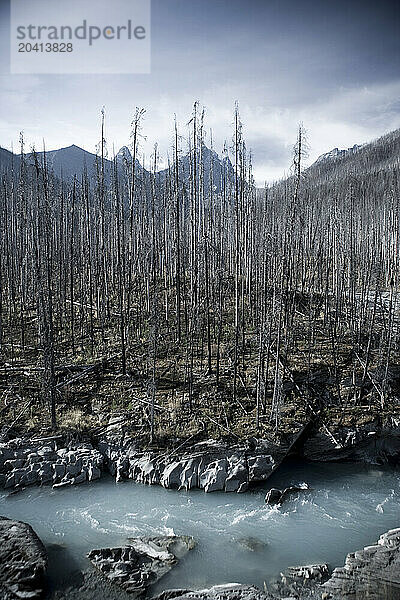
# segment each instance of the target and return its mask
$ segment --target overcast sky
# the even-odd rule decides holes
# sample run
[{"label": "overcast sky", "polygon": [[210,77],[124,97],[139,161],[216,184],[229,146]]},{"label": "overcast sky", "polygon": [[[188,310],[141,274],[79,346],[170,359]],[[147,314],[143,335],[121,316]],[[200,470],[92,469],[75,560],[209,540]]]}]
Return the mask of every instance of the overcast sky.
[{"label": "overcast sky", "polygon": [[400,126],[400,5],[397,1],[339,0],[152,0],[152,71],[150,75],[9,75],[7,43],[8,15],[8,0],[0,0],[1,73],[0,78],[0,145],[6,147],[16,146],[20,130],[24,131],[27,142],[39,147],[44,139],[49,149],[76,144],[93,152],[99,137],[99,114],[103,104],[106,109],[108,143],[110,150],[129,143],[130,124],[135,106],[146,107],[143,133],[148,137],[141,146],[148,155],[155,141],[159,142],[162,153],[166,153],[171,147],[174,112],[184,136],[194,100],[198,100],[206,109],[207,127],[212,128],[215,150],[221,150],[224,140],[231,141],[234,102],[239,102],[247,145],[253,150],[255,174],[258,183],[283,176],[290,164],[291,148],[295,140],[297,124],[301,120],[309,134],[310,153],[309,162],[334,147],[347,147],[368,141]]}]

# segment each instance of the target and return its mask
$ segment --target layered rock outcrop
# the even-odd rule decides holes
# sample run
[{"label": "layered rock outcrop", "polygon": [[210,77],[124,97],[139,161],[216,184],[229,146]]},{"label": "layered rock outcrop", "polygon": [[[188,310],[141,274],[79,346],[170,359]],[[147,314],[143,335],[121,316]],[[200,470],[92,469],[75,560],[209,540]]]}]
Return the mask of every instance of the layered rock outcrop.
[{"label": "layered rock outcrop", "polygon": [[315,433],[305,441],[301,453],[306,459],[316,461],[329,461],[348,460],[378,464],[385,464],[389,463],[400,464],[400,423],[392,417],[391,421],[382,426],[376,422],[357,427],[344,427],[336,434],[334,439],[323,430]]},{"label": "layered rock outcrop", "polygon": [[7,489],[22,488],[32,485],[52,485],[56,487],[77,484],[98,479],[101,475],[103,464],[103,455],[89,443],[82,443],[59,448],[55,440],[37,442],[30,440],[16,438],[8,442],[0,444],[0,485]]},{"label": "layered rock outcrop", "polygon": [[323,586],[329,594],[328,598],[359,600],[367,598],[371,600],[398,600],[400,596],[400,528],[388,531],[380,537],[376,545],[368,546],[363,549],[347,555],[344,567],[336,568],[331,577]]},{"label": "layered rock outcrop", "polygon": [[109,548],[92,550],[88,555],[89,560],[107,579],[117,584],[135,598],[143,595],[149,587],[155,583],[175,566],[181,558],[195,546],[194,538],[188,536],[161,536],[149,538],[134,538],[129,541],[129,545],[117,548]]},{"label": "layered rock outcrop", "polygon": [[120,448],[104,440],[97,445],[105,459],[111,474],[115,476],[117,480],[129,479],[151,485],[158,484],[168,488],[189,490],[195,488],[202,489],[206,492],[218,491],[233,492],[243,492],[247,490],[250,484],[265,481],[280,463],[285,453],[284,449],[271,445],[269,447],[261,443],[257,449],[251,451],[245,446],[228,448],[212,440],[194,445],[190,450],[176,454],[164,454],[149,452],[140,452],[134,444]]},{"label": "layered rock outcrop", "polygon": [[34,600],[43,597],[45,585],[45,574],[47,566],[47,556],[44,546],[29,524],[0,517],[0,596],[2,600],[17,600],[30,599]]},{"label": "layered rock outcrop", "polygon": [[258,588],[254,586],[232,583],[217,585],[207,589],[193,591],[189,590],[168,590],[152,598],[152,600],[240,600],[274,600],[270,594],[263,592]]}]

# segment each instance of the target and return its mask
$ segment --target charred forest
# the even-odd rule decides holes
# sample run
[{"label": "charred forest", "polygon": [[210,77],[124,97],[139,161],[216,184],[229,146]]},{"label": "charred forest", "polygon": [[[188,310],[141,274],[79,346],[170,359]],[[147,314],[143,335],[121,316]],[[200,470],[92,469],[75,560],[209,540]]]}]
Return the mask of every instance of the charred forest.
[{"label": "charred forest", "polygon": [[164,446],[186,439],[270,437],[291,433],[314,415],[333,436],[340,426],[399,416],[399,288],[400,132],[396,131],[343,157],[322,160],[305,169],[306,133],[300,126],[289,177],[263,189],[254,186],[251,152],[247,149],[238,107],[234,112],[232,129],[220,157],[215,153],[203,110],[197,103],[185,128],[171,121],[171,148],[166,169],[161,170],[157,145],[145,170],[140,142],[145,132],[145,110],[137,109],[132,122],[131,153],[109,159],[102,112],[100,141],[94,166],[65,179],[50,166],[47,151],[26,150],[22,137],[20,154],[13,155],[0,177],[0,403],[2,431],[68,432],[72,435],[102,428],[111,413],[124,413],[133,431],[150,445]]}]

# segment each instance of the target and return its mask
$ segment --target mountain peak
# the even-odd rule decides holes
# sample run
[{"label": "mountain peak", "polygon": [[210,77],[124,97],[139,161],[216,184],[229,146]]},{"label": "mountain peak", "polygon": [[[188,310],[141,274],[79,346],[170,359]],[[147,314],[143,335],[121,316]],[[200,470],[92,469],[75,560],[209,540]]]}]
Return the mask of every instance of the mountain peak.
[{"label": "mountain peak", "polygon": [[314,164],[317,164],[327,160],[332,160],[337,158],[341,158],[350,154],[354,154],[360,149],[362,148],[362,145],[355,145],[347,149],[343,149],[335,148],[328,152],[323,154],[318,157]]},{"label": "mountain peak", "polygon": [[126,160],[129,162],[132,160],[132,156],[130,151],[128,147],[126,146],[122,146],[124,147],[121,147],[116,156],[117,161],[121,161]]}]

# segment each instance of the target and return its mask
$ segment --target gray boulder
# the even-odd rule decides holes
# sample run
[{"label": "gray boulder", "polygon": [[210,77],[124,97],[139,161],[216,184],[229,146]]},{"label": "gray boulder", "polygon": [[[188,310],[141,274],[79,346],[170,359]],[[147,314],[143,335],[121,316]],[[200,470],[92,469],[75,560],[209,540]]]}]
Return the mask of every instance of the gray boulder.
[{"label": "gray boulder", "polygon": [[159,467],[155,456],[149,453],[144,454],[139,454],[138,456],[134,456],[129,459],[129,477],[136,481],[151,485],[160,483],[160,478]]},{"label": "gray boulder", "polygon": [[306,565],[294,567],[288,567],[282,576],[293,581],[299,581],[303,582],[308,581],[315,581],[320,582],[326,581],[329,577],[331,573],[328,565],[324,563],[320,563],[316,564]]},{"label": "gray boulder", "polygon": [[270,489],[267,493],[265,499],[265,503],[272,505],[279,505],[281,504],[292,495],[303,492],[310,491],[310,487],[291,486],[284,489],[285,490],[281,490],[274,488]]},{"label": "gray boulder", "polygon": [[0,469],[3,469],[5,464],[7,461],[15,459],[15,452],[13,448],[7,443],[0,443]]},{"label": "gray boulder", "polygon": [[202,600],[274,600],[270,594],[263,592],[258,588],[254,586],[234,583],[227,583],[229,584],[217,585],[207,589],[191,591],[185,590],[167,590],[152,598],[152,600],[187,600],[191,599]]},{"label": "gray boulder", "polygon": [[199,466],[201,459],[200,457],[192,457],[194,458],[189,458],[183,461],[183,469],[181,475],[181,483],[180,487],[186,490],[186,491],[193,488],[198,487],[198,472]]},{"label": "gray boulder", "polygon": [[26,599],[38,599],[43,596],[45,584],[45,574],[47,566],[47,556],[44,546],[29,524],[0,517],[0,596],[3,600]]},{"label": "gray boulder", "polygon": [[224,458],[210,463],[200,474],[199,479],[199,487],[203,489],[206,492],[219,491],[223,491],[225,487],[225,482],[227,478],[227,460]]},{"label": "gray boulder", "polygon": [[92,550],[88,555],[89,560],[108,580],[116,584],[135,597],[143,596],[148,587],[152,585],[173,568],[184,555],[196,545],[193,538],[189,536],[162,536],[150,538],[134,538],[129,540],[129,545],[123,547]]},{"label": "gray boulder", "polygon": [[386,532],[381,536],[376,545],[366,547],[362,550],[347,555],[344,567],[336,568],[331,577],[323,586],[333,599],[352,599],[387,600],[398,600],[400,596],[400,528]]},{"label": "gray boulder", "polygon": [[180,461],[176,461],[169,464],[164,470],[162,474],[160,482],[162,486],[167,488],[174,489],[178,489],[182,487],[182,473],[184,469],[184,464]]},{"label": "gray boulder", "polygon": [[256,456],[248,457],[247,461],[248,467],[248,474],[249,482],[257,482],[266,480],[271,475],[274,470],[276,466],[275,460],[272,455],[262,455]]},{"label": "gray boulder", "polygon": [[228,457],[228,467],[227,469],[228,475],[225,482],[225,492],[243,492],[247,490],[248,486],[248,469],[246,457],[242,455],[235,454]]}]

